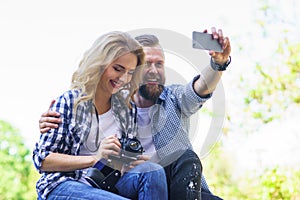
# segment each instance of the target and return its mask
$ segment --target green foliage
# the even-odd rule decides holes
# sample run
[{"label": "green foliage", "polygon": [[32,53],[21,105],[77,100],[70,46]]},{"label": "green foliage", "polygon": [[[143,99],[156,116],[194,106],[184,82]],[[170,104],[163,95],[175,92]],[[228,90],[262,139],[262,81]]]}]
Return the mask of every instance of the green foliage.
[{"label": "green foliage", "polygon": [[267,171],[262,175],[261,179],[261,183],[263,187],[262,190],[263,199],[290,199],[291,197],[291,195],[287,187],[284,187],[284,183],[286,183],[287,179],[283,174],[279,174],[277,169],[275,167],[274,169]]},{"label": "green foliage", "polygon": [[[247,106],[245,111],[252,114],[252,117],[260,120],[264,123],[268,123],[281,116],[291,104],[295,105],[299,107],[300,105],[300,43],[293,43],[290,38],[293,38],[293,27],[284,26],[284,29],[280,28],[284,25],[280,24],[285,22],[285,19],[281,19],[280,13],[280,9],[276,10],[276,7],[269,2],[262,0],[260,10],[262,14],[256,22],[262,29],[262,37],[268,37],[272,38],[272,33],[276,32],[277,36],[273,36],[275,42],[278,44],[272,56],[264,61],[256,62],[255,72],[257,79],[256,84],[249,89],[247,97],[244,98]],[[245,78],[242,78],[242,80],[249,81]]]},{"label": "green foliage", "polygon": [[[266,65],[256,64],[256,71],[260,77],[260,80],[253,89],[250,90],[248,97],[245,98],[245,103],[249,105],[254,102],[256,107],[258,104],[260,109],[256,110],[252,113],[252,117],[260,119],[265,123],[270,122],[276,118],[279,118],[286,109],[292,104],[296,104],[300,106],[300,78],[299,74],[300,70],[300,44],[295,44],[291,45],[285,44],[279,44],[278,52],[274,56],[275,58],[279,56],[282,58],[286,58],[285,60],[274,65]],[[250,106],[245,109],[250,112],[254,109]],[[286,50],[282,50],[283,46],[285,46]]]},{"label": "green foliage", "polygon": [[[296,114],[300,107],[300,43],[292,40],[299,36],[299,19],[296,23],[297,7],[291,6],[287,13],[286,7],[281,6],[286,3],[294,6],[295,0],[288,1],[258,0],[260,9],[254,13],[255,21],[260,31],[254,31],[248,35],[243,32],[240,38],[247,37],[247,41],[241,50],[247,49],[247,45],[251,46],[254,51],[238,52],[251,60],[252,65],[248,66],[241,66],[245,63],[239,63],[240,67],[244,67],[254,72],[241,74],[237,83],[239,91],[235,91],[234,98],[243,97],[245,104],[244,109],[240,107],[235,110],[231,116],[228,116],[229,128],[226,129],[228,137],[234,136],[240,134],[254,133],[259,133],[266,124],[270,122],[276,123],[274,119],[282,117],[290,117],[293,110]],[[248,199],[273,200],[277,199],[292,200],[300,199],[300,193],[299,189],[300,181],[300,171],[299,166],[288,166],[290,163],[285,163],[265,169],[266,167],[265,162],[259,160],[256,169],[240,169],[239,160],[235,160],[234,156],[238,154],[239,149],[235,149],[236,152],[227,152],[220,142],[202,162],[204,168],[203,172],[213,193],[225,199]],[[248,151],[260,150],[264,150],[264,146],[257,145]],[[265,140],[266,146],[272,147],[271,138]],[[287,131],[283,133],[283,141],[290,133]],[[289,18],[285,17],[290,13],[296,14]],[[246,166],[247,162],[242,164]],[[238,142],[238,138],[234,141]],[[253,163],[249,163],[251,167]]]},{"label": "green foliage", "polygon": [[0,158],[1,156],[0,165],[0,170],[2,174],[0,181],[0,200],[15,199],[36,199],[35,188],[35,183],[37,179],[38,174],[34,169],[30,158],[31,153],[28,148],[24,145],[23,139],[17,130],[8,123],[4,121],[0,120]]},{"label": "green foliage", "polygon": [[300,182],[300,170],[298,169],[292,169],[281,167],[274,167],[270,169],[266,169],[259,178],[260,182],[259,183],[259,188],[258,186],[256,187],[259,192],[260,195],[262,200],[271,200],[284,199],[282,200],[299,199],[300,197],[300,192],[298,189]]},{"label": "green foliage", "polygon": [[229,153],[224,151],[224,150],[220,142],[213,150],[209,156],[202,161],[204,168],[203,172],[211,190],[215,194],[225,199],[236,200],[250,200],[254,199],[269,200],[283,200],[300,199],[300,193],[299,189],[300,181],[300,169],[296,168],[274,167],[270,169],[264,169],[259,175],[257,171],[249,171],[236,177],[238,171],[234,171],[234,165],[235,161]]}]

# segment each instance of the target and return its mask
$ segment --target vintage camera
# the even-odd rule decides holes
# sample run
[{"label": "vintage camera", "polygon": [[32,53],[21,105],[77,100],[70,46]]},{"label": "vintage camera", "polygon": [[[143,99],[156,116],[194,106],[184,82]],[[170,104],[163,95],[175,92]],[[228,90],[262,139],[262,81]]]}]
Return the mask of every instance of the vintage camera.
[{"label": "vintage camera", "polygon": [[[85,179],[94,187],[103,189],[112,192],[116,193],[118,191],[115,187],[115,185],[121,176],[121,172],[113,167],[110,162],[108,164],[108,161],[104,159],[101,159],[91,168],[88,169]],[[132,138],[125,137],[123,133],[122,139],[121,137],[119,140],[121,144],[121,150],[120,155],[116,156],[109,156],[112,161],[120,162],[124,164],[128,164],[133,161],[137,160],[137,155],[141,155],[143,152],[143,148],[140,142],[136,137]]]},{"label": "vintage camera", "polygon": [[119,140],[121,144],[121,150],[120,155],[116,156],[113,155],[109,157],[111,158],[109,159],[116,160],[119,162],[123,162],[123,163],[127,164],[133,161],[137,160],[137,156],[142,154],[143,152],[144,151],[140,141],[135,137],[131,138],[125,137],[123,135],[123,137],[119,139]]}]

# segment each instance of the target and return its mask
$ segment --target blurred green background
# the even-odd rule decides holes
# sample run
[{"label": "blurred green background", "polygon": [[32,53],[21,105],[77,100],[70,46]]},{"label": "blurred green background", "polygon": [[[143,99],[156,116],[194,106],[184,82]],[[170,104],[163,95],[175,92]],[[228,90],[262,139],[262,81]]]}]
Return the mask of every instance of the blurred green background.
[{"label": "blurred green background", "polygon": [[[222,131],[222,137],[212,149],[209,155],[202,159],[205,175],[212,192],[225,199],[289,199],[293,200],[300,199],[300,145],[300,132],[297,125],[300,117],[300,46],[298,13],[299,3],[295,1],[275,1],[259,0],[254,1],[257,9],[251,21],[252,31],[240,32],[230,37],[233,48],[232,56],[233,61],[231,66],[223,77],[227,101],[226,118]],[[35,183],[38,179],[39,175],[33,166],[31,158],[32,152],[32,147],[25,144],[24,135],[8,121],[0,120],[0,153],[1,157],[0,200],[15,199],[36,199]],[[204,108],[200,115],[205,115],[212,112]],[[224,25],[229,26],[231,21],[221,21]],[[286,7],[282,5],[290,5]]]}]

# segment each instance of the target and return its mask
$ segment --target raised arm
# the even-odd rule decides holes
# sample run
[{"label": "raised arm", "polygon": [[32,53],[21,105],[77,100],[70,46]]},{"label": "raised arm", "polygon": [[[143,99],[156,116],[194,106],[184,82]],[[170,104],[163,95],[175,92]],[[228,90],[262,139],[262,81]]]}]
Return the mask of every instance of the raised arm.
[{"label": "raised arm", "polygon": [[[209,55],[211,56],[211,63],[209,66],[205,67],[201,74],[200,78],[194,83],[194,89],[199,96],[205,96],[212,93],[215,89],[218,83],[221,78],[223,71],[218,71],[221,70],[226,69],[226,65],[229,64],[231,58],[230,57],[231,49],[230,42],[228,37],[224,37],[221,29],[215,30],[217,29],[213,27],[211,30],[212,31],[213,39],[218,40],[221,45],[222,45],[223,51],[224,52],[221,52],[209,51]],[[214,66],[221,67],[221,69],[218,69]],[[207,30],[203,31],[207,33]]]}]

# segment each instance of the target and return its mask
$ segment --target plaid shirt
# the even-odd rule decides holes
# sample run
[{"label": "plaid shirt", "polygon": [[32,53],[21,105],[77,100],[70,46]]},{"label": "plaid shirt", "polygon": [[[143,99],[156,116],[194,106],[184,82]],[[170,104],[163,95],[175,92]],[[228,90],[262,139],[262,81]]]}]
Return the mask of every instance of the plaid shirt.
[{"label": "plaid shirt", "polygon": [[[45,199],[48,193],[52,191],[57,185],[69,179],[73,179],[77,180],[81,178],[82,174],[82,170],[75,170],[75,177],[69,177],[59,172],[48,173],[40,170],[42,162],[51,152],[55,152],[73,155],[79,155],[81,145],[85,136],[90,132],[92,119],[95,109],[92,101],[82,103],[77,107],[76,118],[73,112],[74,102],[80,92],[72,90],[65,93],[57,99],[52,109],[61,113],[62,122],[57,129],[51,129],[47,134],[41,134],[39,142],[37,143],[33,152],[33,160],[35,167],[39,170],[42,175],[36,185],[37,191],[41,197]],[[189,119],[191,115],[197,112],[211,95],[206,98],[199,97],[194,91],[192,83],[200,77],[198,76],[187,85],[173,85],[165,87],[150,115],[153,121],[151,129],[152,129],[153,141],[159,157],[162,160],[171,153],[180,150],[193,149],[189,139]],[[136,111],[135,105],[131,110],[124,109],[126,106],[124,101],[119,100],[123,98],[113,94],[112,103],[113,113],[124,131],[134,135],[136,134],[136,125],[135,121]],[[203,189],[210,191],[203,176],[202,175],[201,183]]]},{"label": "plaid shirt", "polygon": [[[169,163],[175,160],[173,156],[169,161],[167,158],[167,156],[175,152],[189,149],[193,149],[189,137],[190,119],[191,115],[195,114],[202,106],[213,94],[208,95],[206,98],[202,98],[197,94],[195,92],[193,88],[194,82],[201,76],[197,75],[192,81],[185,85],[176,85],[166,86],[163,91],[156,103],[150,114],[150,116],[153,122],[151,129],[153,137],[153,141],[159,158],[164,163]],[[204,177],[203,175],[201,179],[201,184],[203,189],[209,192],[209,189]]]},{"label": "plaid shirt", "polygon": [[153,122],[151,125],[151,129],[153,137],[154,144],[160,159],[163,159],[170,154],[177,151],[183,150],[192,149],[192,145],[189,138],[190,119],[191,115],[195,114],[202,106],[211,96],[211,94],[205,98],[201,98],[193,89],[193,84],[200,76],[196,76],[191,82],[186,85],[173,85],[165,87],[162,93],[156,103],[154,107],[151,111],[150,116]]},{"label": "plaid shirt", "polygon": [[[71,155],[79,155],[80,151],[80,146],[82,145],[86,135],[91,131],[92,121],[92,117],[95,113],[95,108],[91,100],[79,104],[77,108],[76,116],[74,116],[73,107],[74,109],[74,103],[79,94],[79,92],[75,90],[71,90],[66,92],[58,98],[52,108],[54,110],[61,114],[62,122],[57,129],[52,129],[46,133],[40,135],[40,140],[37,142],[33,151],[33,161],[35,166],[41,174],[41,178],[37,181],[36,188],[39,196],[45,199],[50,192],[59,184],[69,179],[79,180],[83,174],[83,170],[75,170],[75,176],[71,177],[67,176],[65,173],[57,172],[45,172],[41,170],[42,161],[52,152],[61,153]],[[127,114],[134,115],[136,109],[127,110],[124,108],[128,108],[123,100],[123,97],[120,98],[118,94],[112,96],[112,110],[116,120],[120,123],[120,127],[125,129],[129,134],[135,134],[134,131],[136,131],[133,119],[135,118]]]}]

